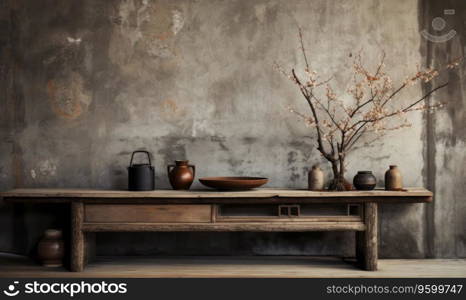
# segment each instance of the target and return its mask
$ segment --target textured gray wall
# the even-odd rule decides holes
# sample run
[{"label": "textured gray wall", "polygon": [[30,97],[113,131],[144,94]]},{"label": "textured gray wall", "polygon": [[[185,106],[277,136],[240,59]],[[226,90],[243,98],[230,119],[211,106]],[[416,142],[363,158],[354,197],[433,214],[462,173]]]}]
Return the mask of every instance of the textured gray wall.
[{"label": "textured gray wall", "polygon": [[[426,221],[427,229],[427,255],[437,257],[466,257],[466,111],[466,97],[465,76],[466,66],[464,65],[456,72],[452,72],[436,80],[433,84],[443,81],[451,82],[447,88],[434,96],[431,101],[440,100],[448,103],[445,109],[426,117],[427,127],[425,137],[426,150],[426,184],[435,194],[435,202],[427,207]],[[447,22],[447,27],[437,35],[446,35],[451,29],[456,31],[455,37],[445,43],[434,43],[426,42],[422,44],[421,51],[425,65],[437,67],[457,57],[466,57],[466,1],[421,1],[420,25],[424,28],[431,28],[432,17],[443,17]],[[444,15],[444,9],[455,9],[455,15]]]},{"label": "textured gray wall", "polygon": [[[198,177],[222,175],[257,175],[270,177],[269,187],[305,188],[307,169],[317,162],[330,169],[315,150],[313,133],[285,108],[289,105],[305,111],[306,105],[295,87],[272,68],[273,62],[278,60],[286,68],[303,64],[299,55],[296,25],[303,27],[312,66],[324,76],[348,70],[348,54],[363,48],[367,62],[375,61],[383,48],[387,53],[387,66],[395,81],[400,81],[419,64],[437,64],[456,54],[464,53],[464,23],[456,21],[457,34],[453,40],[441,45],[431,45],[418,34],[444,7],[431,7],[430,1],[323,0],[255,1],[147,1],[143,0],[77,1],[40,0],[36,1],[4,1],[0,3],[1,118],[0,123],[0,191],[15,187],[67,187],[126,188],[126,169],[131,151],[142,148],[152,152],[156,168],[156,187],[168,188],[165,166],[175,159],[188,159],[197,165]],[[453,73],[456,78],[445,95],[452,98],[447,108],[434,117],[412,114],[413,128],[387,135],[383,141],[361,147],[348,158],[348,179],[359,169],[372,169],[380,179],[389,164],[401,165],[406,186],[428,186],[436,191],[437,196],[434,205],[395,205],[380,207],[381,254],[386,257],[465,256],[465,163],[464,144],[466,139],[464,86],[460,84],[464,68]],[[352,233],[268,234],[236,233],[204,233],[142,234],[103,234],[98,236],[100,254],[164,253],[169,254],[332,254],[351,255],[354,251]],[[44,228],[62,225],[66,219],[64,208],[4,207],[0,208],[0,250],[24,253],[30,251]],[[406,99],[420,97],[423,88],[418,85],[402,96]],[[457,18],[466,10],[459,0],[450,6],[458,6]]]}]

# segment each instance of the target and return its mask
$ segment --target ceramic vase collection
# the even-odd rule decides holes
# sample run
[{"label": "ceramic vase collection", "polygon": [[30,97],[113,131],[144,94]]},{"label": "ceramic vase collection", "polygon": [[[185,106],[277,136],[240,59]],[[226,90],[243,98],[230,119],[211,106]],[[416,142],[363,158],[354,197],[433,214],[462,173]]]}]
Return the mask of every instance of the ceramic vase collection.
[{"label": "ceramic vase collection", "polygon": [[38,244],[37,251],[37,256],[39,260],[44,266],[49,267],[59,267],[63,265],[64,249],[64,243],[62,237],[62,231],[54,229],[47,229]]}]

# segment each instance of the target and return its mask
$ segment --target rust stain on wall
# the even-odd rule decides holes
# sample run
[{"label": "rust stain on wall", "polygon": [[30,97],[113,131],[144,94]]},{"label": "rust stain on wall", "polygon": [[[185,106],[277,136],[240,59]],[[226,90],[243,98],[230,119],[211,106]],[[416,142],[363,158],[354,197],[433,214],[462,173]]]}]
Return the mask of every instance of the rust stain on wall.
[{"label": "rust stain on wall", "polygon": [[163,101],[162,106],[164,111],[168,113],[177,113],[179,110],[179,108],[175,101],[171,99],[167,99]]},{"label": "rust stain on wall", "polygon": [[69,119],[75,119],[81,115],[82,110],[78,102],[77,102],[72,98],[67,98],[66,92],[62,94],[57,90],[61,87],[57,87],[57,83],[53,80],[49,80],[47,84],[47,90],[50,102],[51,102],[51,107],[55,114],[62,117]]},{"label": "rust stain on wall", "polygon": [[84,111],[86,111],[91,100],[84,88],[83,81],[79,74],[73,73],[65,79],[52,79],[47,82],[47,92],[52,111],[58,116],[66,119],[73,120],[82,115]]},{"label": "rust stain on wall", "polygon": [[179,8],[170,2],[162,5],[146,1],[141,2],[133,1],[126,1],[120,3],[116,16],[112,17],[113,23],[117,25],[118,30],[115,30],[110,44],[109,55],[112,60],[119,65],[126,65],[131,64],[135,65],[137,69],[144,69],[147,65],[140,65],[140,61],[135,59],[135,54],[147,55],[154,59],[160,58],[165,59],[171,59],[177,55],[174,43],[174,38],[184,26],[185,18],[183,10]]},{"label": "rust stain on wall", "polygon": [[174,123],[174,124],[180,122],[180,120],[184,120],[187,114],[186,108],[185,108],[177,103],[177,100],[168,98],[168,99],[163,100],[160,106],[160,114],[161,118],[167,122]]}]

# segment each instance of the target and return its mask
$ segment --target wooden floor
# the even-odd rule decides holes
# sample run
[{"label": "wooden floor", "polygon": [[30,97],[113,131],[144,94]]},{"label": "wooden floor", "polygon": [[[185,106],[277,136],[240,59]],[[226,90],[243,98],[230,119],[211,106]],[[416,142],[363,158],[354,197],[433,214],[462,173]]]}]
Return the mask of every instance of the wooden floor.
[{"label": "wooden floor", "polygon": [[374,272],[358,270],[353,261],[329,257],[282,257],[272,256],[250,257],[100,257],[86,268],[84,272],[78,273],[69,272],[63,268],[47,268],[37,265],[29,259],[22,256],[3,254],[0,257],[0,277],[79,277],[83,278],[108,277],[119,277],[184,278],[188,277],[205,278],[231,277],[238,278],[256,277],[265,278],[271,278],[275,277],[286,278],[339,277],[466,277],[466,259],[424,259],[420,260],[406,259],[383,259],[379,261],[379,271]]}]

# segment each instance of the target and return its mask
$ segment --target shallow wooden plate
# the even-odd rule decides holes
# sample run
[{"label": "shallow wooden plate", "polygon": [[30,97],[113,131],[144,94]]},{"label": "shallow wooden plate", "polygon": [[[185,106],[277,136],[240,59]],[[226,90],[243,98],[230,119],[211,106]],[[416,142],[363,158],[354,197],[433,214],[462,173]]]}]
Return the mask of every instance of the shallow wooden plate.
[{"label": "shallow wooden plate", "polygon": [[267,183],[269,179],[261,177],[205,177],[198,180],[204,185],[211,188],[222,190],[244,190],[256,188],[261,186]]}]

